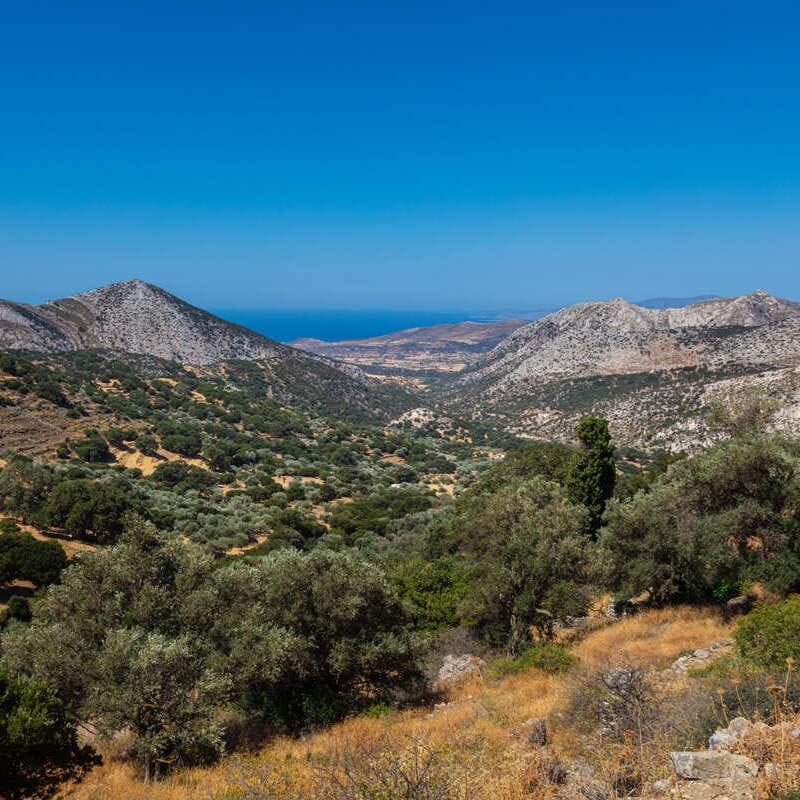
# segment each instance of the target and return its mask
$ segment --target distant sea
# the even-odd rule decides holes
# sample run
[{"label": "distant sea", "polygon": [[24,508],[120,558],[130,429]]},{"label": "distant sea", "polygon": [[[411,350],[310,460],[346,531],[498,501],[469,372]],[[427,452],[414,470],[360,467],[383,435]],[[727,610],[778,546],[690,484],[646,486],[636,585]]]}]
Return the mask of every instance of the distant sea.
[{"label": "distant sea", "polygon": [[486,322],[502,320],[518,319],[533,320],[550,312],[545,310],[520,312],[507,311],[491,312],[460,311],[340,310],[233,309],[217,309],[212,312],[227,320],[244,326],[278,341],[285,342],[300,338],[312,338],[329,341],[374,337],[410,328],[440,324],[470,321]]},{"label": "distant sea", "polygon": [[[555,308],[543,309],[479,311],[471,310],[440,311],[422,310],[339,310],[323,309],[317,310],[295,309],[214,309],[213,313],[225,319],[239,324],[278,341],[286,342],[301,338],[311,338],[327,341],[336,341],[374,337],[410,328],[467,321],[490,322],[513,320],[533,321],[553,312]],[[653,308],[679,307],[714,297],[714,294],[688,298],[655,298],[637,302],[638,305]]]}]

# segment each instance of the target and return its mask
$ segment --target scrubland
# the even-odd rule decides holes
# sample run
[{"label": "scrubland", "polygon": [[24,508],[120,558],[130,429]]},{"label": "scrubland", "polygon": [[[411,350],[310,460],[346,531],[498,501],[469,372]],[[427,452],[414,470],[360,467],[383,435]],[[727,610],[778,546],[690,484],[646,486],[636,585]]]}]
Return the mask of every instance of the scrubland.
[{"label": "scrubland", "polygon": [[[211,767],[178,771],[159,783],[144,785],[136,768],[105,745],[104,762],[64,795],[77,800],[186,800],[203,797],[233,800],[329,798],[452,797],[505,800],[534,796],[549,797],[559,789],[552,773],[561,762],[584,756],[592,749],[598,770],[612,770],[625,756],[625,744],[601,749],[569,714],[570,699],[582,675],[624,664],[661,672],[682,654],[730,636],[731,627],[716,612],[690,606],[650,611],[598,628],[570,647],[577,661],[569,672],[551,675],[535,669],[497,679],[488,678],[465,683],[435,706],[408,709],[379,716],[361,715],[299,738],[280,737],[249,754],[230,757]],[[528,742],[527,720],[546,716],[552,744],[546,753]],[[654,776],[667,775],[669,766],[667,750],[653,753]],[[676,691],[689,679],[676,676],[668,680]],[[416,794],[402,793],[416,782]]]}]

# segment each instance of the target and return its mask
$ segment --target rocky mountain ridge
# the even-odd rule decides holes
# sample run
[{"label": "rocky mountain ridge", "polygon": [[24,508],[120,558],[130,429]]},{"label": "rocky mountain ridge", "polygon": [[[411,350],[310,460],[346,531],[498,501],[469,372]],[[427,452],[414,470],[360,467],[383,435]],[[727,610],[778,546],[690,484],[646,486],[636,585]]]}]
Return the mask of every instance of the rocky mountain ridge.
[{"label": "rocky mountain ridge", "polygon": [[358,367],[289,347],[191,305],[159,287],[133,279],[36,306],[0,300],[0,350],[36,352],[57,356],[77,355],[84,351],[104,352],[120,359],[149,358],[228,375],[233,386],[247,383],[286,403],[351,418],[389,418],[419,403],[399,387],[385,386],[367,376]]},{"label": "rocky mountain ridge", "polygon": [[130,280],[91,290],[77,295],[36,306],[0,300],[0,348],[54,352],[88,349],[108,349],[153,356],[179,362],[201,365],[234,359],[252,360],[277,356],[285,347],[243,327],[230,323],[187,303],[158,287],[138,280]]},{"label": "rocky mountain ridge", "polygon": [[681,308],[650,309],[634,305],[620,298],[607,302],[591,302],[571,306],[518,329],[476,364],[462,379],[464,384],[492,378],[496,390],[515,382],[643,372],[704,365],[719,366],[735,361],[740,364],[779,361],[791,363],[800,355],[800,304],[773,297],[765,292],[759,291],[742,297],[713,299]]},{"label": "rocky mountain ridge", "polygon": [[693,449],[706,445],[714,435],[707,424],[708,411],[718,403],[737,409],[757,397],[776,402],[773,425],[794,434],[800,429],[800,396],[797,389],[797,369],[800,364],[800,305],[759,291],[742,297],[712,299],[681,308],[647,309],[618,298],[606,303],[584,303],[566,308],[519,329],[455,379],[447,403],[523,436],[569,439],[580,416],[591,412],[608,418],[618,442],[644,448]]}]

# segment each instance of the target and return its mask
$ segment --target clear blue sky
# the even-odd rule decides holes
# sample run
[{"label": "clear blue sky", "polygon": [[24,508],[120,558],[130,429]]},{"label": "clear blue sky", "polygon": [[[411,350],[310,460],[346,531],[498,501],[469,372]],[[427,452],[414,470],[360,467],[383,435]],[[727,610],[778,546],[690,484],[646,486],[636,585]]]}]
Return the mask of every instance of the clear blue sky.
[{"label": "clear blue sky", "polygon": [[800,4],[716,2],[607,3],[337,2],[105,2],[8,0],[0,8],[0,296],[35,302],[133,276],[152,281],[201,305],[216,307],[540,308],[584,299],[741,293],[760,288],[800,300]]}]

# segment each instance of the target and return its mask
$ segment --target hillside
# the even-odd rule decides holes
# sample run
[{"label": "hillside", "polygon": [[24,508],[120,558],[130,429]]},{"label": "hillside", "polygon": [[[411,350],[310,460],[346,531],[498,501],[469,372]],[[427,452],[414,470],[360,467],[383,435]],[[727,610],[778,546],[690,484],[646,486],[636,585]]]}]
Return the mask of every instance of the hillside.
[{"label": "hillside", "polygon": [[73,296],[36,306],[0,301],[0,344],[1,348],[52,352],[101,348],[150,355],[183,363],[206,364],[232,359],[259,359],[275,357],[284,349],[267,338],[194,307],[158,287],[136,280],[112,284]]},{"label": "hillside", "polygon": [[297,348],[357,365],[371,374],[386,376],[416,376],[424,380],[427,374],[450,374],[460,371],[476,362],[479,358],[524,324],[519,319],[499,322],[483,323],[469,321],[413,328],[371,338],[330,342],[313,339],[299,339],[289,343]]},{"label": "hillside", "polygon": [[[800,361],[800,305],[759,291],[742,297],[712,299],[680,308],[654,309],[637,306],[621,299],[573,305],[517,330],[460,376],[449,402],[469,406],[478,416],[493,416],[520,434],[568,437],[577,417],[591,410],[609,417],[620,440],[639,445],[697,446],[707,435],[699,418],[702,408],[728,388],[731,401],[760,387],[764,380],[756,376],[780,370],[778,379],[769,381],[772,397],[793,406],[797,403],[794,368]],[[791,411],[783,417],[794,420],[795,414]]]},{"label": "hillside", "polygon": [[[246,328],[233,324],[191,305],[160,288],[137,280],[130,280],[37,306],[0,301],[0,349],[56,355],[102,350],[118,358],[145,357],[228,375],[234,386],[242,380],[282,402],[348,418],[391,417],[419,403],[396,387],[386,387],[364,375],[358,368],[285,346]],[[163,362],[155,371],[170,370]],[[62,367],[70,370],[69,360]]]}]

